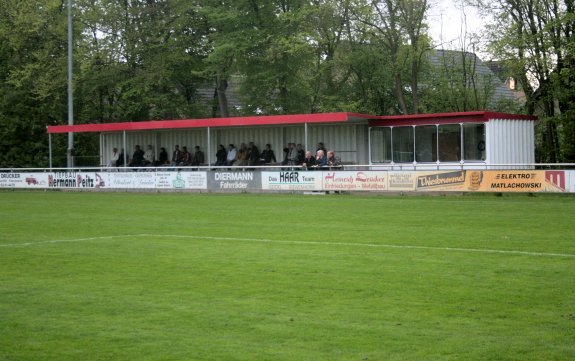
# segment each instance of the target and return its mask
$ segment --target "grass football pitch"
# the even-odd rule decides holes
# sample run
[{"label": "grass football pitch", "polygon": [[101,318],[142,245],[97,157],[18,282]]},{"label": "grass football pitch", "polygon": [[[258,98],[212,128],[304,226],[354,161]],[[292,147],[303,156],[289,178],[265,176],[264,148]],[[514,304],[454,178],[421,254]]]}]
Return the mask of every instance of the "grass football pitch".
[{"label": "grass football pitch", "polygon": [[0,191],[0,360],[473,360],[575,360],[575,197],[566,196],[389,196],[240,194],[19,192]]}]

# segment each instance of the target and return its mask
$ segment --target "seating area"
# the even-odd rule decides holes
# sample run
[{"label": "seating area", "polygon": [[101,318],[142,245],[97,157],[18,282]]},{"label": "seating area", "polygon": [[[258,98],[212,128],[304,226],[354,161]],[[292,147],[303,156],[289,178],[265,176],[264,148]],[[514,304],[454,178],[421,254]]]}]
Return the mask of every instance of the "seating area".
[{"label": "seating area", "polygon": [[124,149],[113,148],[107,167],[149,168],[166,167],[176,167],[190,170],[203,168],[218,169],[218,167],[235,168],[240,168],[261,166],[294,167],[302,168],[307,170],[341,168],[344,164],[334,151],[327,151],[323,142],[319,142],[315,151],[305,151],[301,143],[291,143],[286,144],[280,157],[277,156],[269,143],[264,145],[262,151],[254,142],[242,143],[237,147],[233,144],[219,145],[215,154],[216,162],[208,162],[200,146],[195,146],[191,153],[186,146],[175,145],[170,157],[165,147],[161,147],[158,154],[152,145],[147,145],[145,152],[139,144],[135,145],[132,155],[125,154]]}]

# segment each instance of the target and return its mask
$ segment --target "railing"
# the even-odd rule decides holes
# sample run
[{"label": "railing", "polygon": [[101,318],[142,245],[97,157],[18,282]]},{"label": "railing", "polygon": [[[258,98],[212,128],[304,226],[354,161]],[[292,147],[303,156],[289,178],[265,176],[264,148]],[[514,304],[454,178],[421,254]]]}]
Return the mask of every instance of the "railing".
[{"label": "railing", "polygon": [[25,171],[40,172],[68,172],[91,171],[109,172],[130,171],[189,171],[244,171],[309,170],[362,170],[366,171],[377,170],[410,171],[441,170],[495,170],[499,169],[504,170],[530,170],[575,169],[575,163],[497,163],[493,164],[479,163],[462,163],[393,163],[371,164],[344,164],[337,166],[315,167],[306,168],[301,166],[276,164],[272,165],[266,165],[218,166],[211,165],[189,166],[173,166],[169,165],[163,166],[118,167],[100,166],[79,166],[71,168],[63,167],[41,168],[19,168],[15,167],[9,168],[0,168],[1,172],[21,172]]}]

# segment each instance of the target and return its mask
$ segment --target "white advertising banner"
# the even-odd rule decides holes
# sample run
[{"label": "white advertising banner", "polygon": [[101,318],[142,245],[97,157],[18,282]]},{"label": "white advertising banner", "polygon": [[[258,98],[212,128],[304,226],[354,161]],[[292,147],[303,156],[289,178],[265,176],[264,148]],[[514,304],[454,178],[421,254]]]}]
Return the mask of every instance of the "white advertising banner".
[{"label": "white advertising banner", "polygon": [[155,172],[156,179],[155,188],[158,189],[199,189],[203,190],[207,189],[207,172],[182,172],[179,171],[175,172]]},{"label": "white advertising banner", "polygon": [[410,171],[388,171],[388,191],[411,191],[415,190],[416,178],[416,172]]},{"label": "white advertising banner", "polygon": [[387,191],[387,171],[323,171],[323,189],[327,191],[333,190],[336,191]]},{"label": "white advertising banner", "polygon": [[23,173],[10,172],[6,173],[0,173],[0,188],[48,188],[48,173]]},{"label": "white advertising banner", "polygon": [[262,172],[262,189],[265,190],[310,191],[318,191],[322,189],[322,176],[323,172],[315,171],[281,171],[277,172]]},{"label": "white advertising banner", "polygon": [[[63,171],[61,172],[52,172],[48,173],[48,188],[69,189],[92,189],[105,187],[106,182],[99,172],[71,172]],[[45,186],[41,187],[45,189]]]},{"label": "white advertising banner", "polygon": [[568,187],[567,191],[573,193],[575,193],[575,170],[569,170],[564,172],[567,174],[568,185]]},{"label": "white advertising banner", "polygon": [[156,172],[135,172],[112,172],[106,173],[107,177],[107,181],[105,185],[106,188],[119,189],[154,189],[156,186]]}]

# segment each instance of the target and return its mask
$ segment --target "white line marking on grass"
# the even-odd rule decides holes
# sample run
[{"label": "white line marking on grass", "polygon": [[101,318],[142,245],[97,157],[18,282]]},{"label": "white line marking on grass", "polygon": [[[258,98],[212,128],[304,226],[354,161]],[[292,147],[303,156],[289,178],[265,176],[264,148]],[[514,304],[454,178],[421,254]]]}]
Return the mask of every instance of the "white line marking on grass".
[{"label": "white line marking on grass", "polygon": [[90,237],[84,238],[70,239],[52,240],[33,242],[18,243],[6,244],[0,244],[0,247],[22,247],[39,245],[48,244],[59,243],[72,242],[76,242],[91,241],[98,240],[113,239],[127,237],[136,237],[142,235],[116,235],[112,236]]},{"label": "white line marking on grass", "polygon": [[286,244],[325,245],[337,246],[360,247],[382,248],[405,249],[414,249],[444,251],[468,252],[481,253],[488,253],[514,255],[522,255],[544,257],[558,257],[575,258],[575,254],[558,253],[536,252],[512,250],[479,249],[475,248],[442,247],[407,245],[377,244],[369,243],[333,242],[328,241],[322,242],[313,241],[281,240],[250,238],[239,238],[227,237],[205,236],[179,235],[153,234],[131,234],[129,235],[119,235],[70,239],[40,241],[36,242],[17,243],[7,244],[0,244],[0,247],[21,247],[59,243],[93,241],[111,239],[146,237],[179,238],[232,241]]},{"label": "white line marking on grass", "polygon": [[177,235],[170,235],[140,234],[140,237],[184,238],[214,240],[237,241],[250,242],[271,243],[294,244],[321,245],[348,246],[355,247],[391,248],[400,249],[411,249],[434,250],[465,252],[486,253],[535,256],[544,257],[560,257],[575,258],[575,254],[557,253],[535,252],[511,250],[480,249],[472,248],[442,247],[407,245],[375,244],[367,243],[333,242],[328,241],[322,242],[312,241],[280,240],[249,238],[237,238],[225,237],[203,236]]}]

